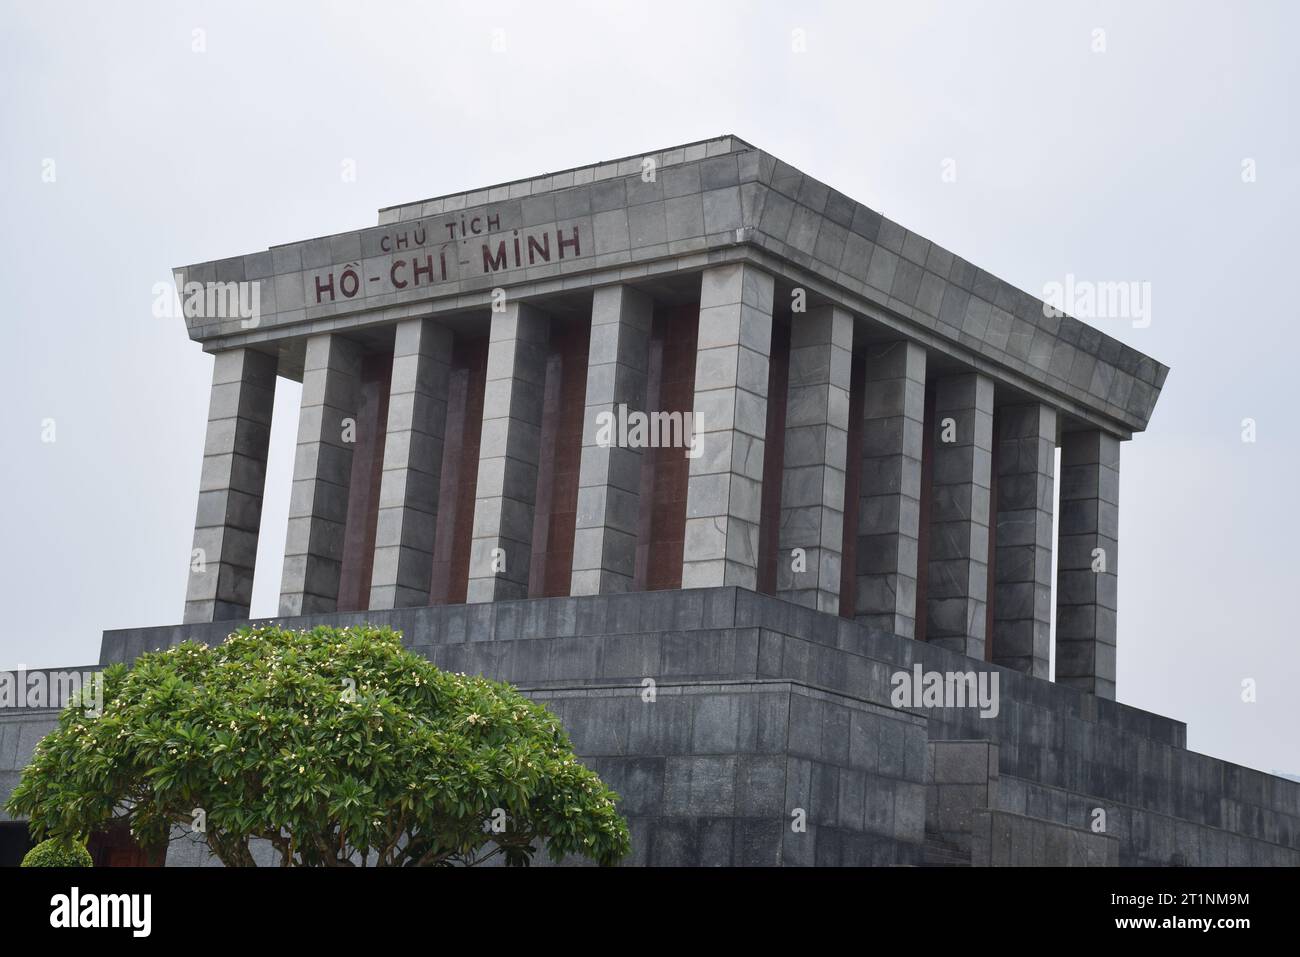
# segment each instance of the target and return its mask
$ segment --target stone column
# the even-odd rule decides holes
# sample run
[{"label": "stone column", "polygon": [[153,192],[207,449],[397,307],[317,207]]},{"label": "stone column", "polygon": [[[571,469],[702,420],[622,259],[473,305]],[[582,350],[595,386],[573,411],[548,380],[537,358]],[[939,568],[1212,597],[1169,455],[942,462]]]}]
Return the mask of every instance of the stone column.
[{"label": "stone column", "polygon": [[527,598],[534,517],[550,318],[531,305],[512,301],[503,312],[492,314],[467,597],[468,603]]},{"label": "stone column", "polygon": [[654,304],[650,297],[625,285],[599,287],[593,294],[591,329],[571,583],[571,595],[584,595],[629,591],[633,584],[640,504],[642,448],[620,445],[617,425],[607,437],[598,419],[604,413],[618,421],[620,405],[630,412],[646,412],[647,363]]},{"label": "stone column", "polygon": [[926,352],[919,344],[905,340],[869,345],[866,351],[863,400],[862,459],[859,501],[855,621],[906,637],[915,637],[926,374]]},{"label": "stone column", "polygon": [[280,616],[319,614],[336,611],[349,499],[349,491],[358,401],[361,350],[355,343],[332,333],[312,335],[306,341],[303,384],[280,602]]},{"label": "stone column", "polygon": [[[853,315],[835,306],[821,306],[804,315],[795,315],[792,322],[785,427],[777,583],[778,596],[817,610],[837,614],[839,609],[849,402],[852,369]],[[804,549],[803,571],[794,571],[792,550]]]},{"label": "stone column", "polygon": [[261,515],[277,368],[275,357],[244,348],[218,352],[215,357],[201,479],[184,615],[185,623],[245,618],[249,616]]},{"label": "stone column", "polygon": [[409,319],[396,325],[390,394],[369,605],[372,610],[427,605],[429,598],[441,475],[451,361],[454,338],[450,330],[429,319]]},{"label": "stone column", "polygon": [[774,283],[772,277],[747,264],[729,264],[706,269],[702,275],[693,413],[695,440],[688,481],[682,581],[682,588],[736,585],[754,590],[757,583],[762,483]]},{"label": "stone column", "polygon": [[1118,438],[1096,430],[1063,433],[1062,442],[1062,471],[1060,489],[1059,549],[1057,588],[1056,681],[1113,700],[1115,696],[1118,503],[1120,444]]},{"label": "stone column", "polygon": [[987,621],[989,531],[994,385],[991,379],[975,372],[942,378],[936,384],[934,421],[927,427],[934,429],[934,454],[926,608],[926,641],[978,659],[984,659]]},{"label": "stone column", "polygon": [[993,629],[991,659],[994,663],[1045,679],[1050,678],[1050,644],[1055,445],[1057,421],[1056,410],[1039,402],[1000,408],[997,414],[998,442],[996,496]]}]

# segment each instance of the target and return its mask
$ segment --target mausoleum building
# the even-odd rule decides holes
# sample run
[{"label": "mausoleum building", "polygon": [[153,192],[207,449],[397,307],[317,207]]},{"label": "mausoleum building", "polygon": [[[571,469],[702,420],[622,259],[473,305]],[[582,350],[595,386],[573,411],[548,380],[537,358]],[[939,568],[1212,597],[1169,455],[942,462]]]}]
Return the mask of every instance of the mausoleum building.
[{"label": "mausoleum building", "polygon": [[[104,633],[101,666],[189,638],[215,641],[249,617],[254,575],[278,575],[280,621],[389,624],[438,665],[510,681],[560,714],[579,752],[619,794],[633,833],[633,864],[1300,864],[1300,784],[1187,751],[1184,724],[1116,702],[1120,447],[1146,428],[1169,369],[732,135],[716,139],[383,209],[375,226],[177,269],[176,282],[190,336],[215,358],[183,624]],[[275,391],[284,379],[303,383],[282,567],[256,569]],[[996,708],[897,699],[898,686],[929,673],[996,677]],[[55,712],[0,713],[0,798]],[[193,844],[171,850],[173,864],[203,860]]]}]

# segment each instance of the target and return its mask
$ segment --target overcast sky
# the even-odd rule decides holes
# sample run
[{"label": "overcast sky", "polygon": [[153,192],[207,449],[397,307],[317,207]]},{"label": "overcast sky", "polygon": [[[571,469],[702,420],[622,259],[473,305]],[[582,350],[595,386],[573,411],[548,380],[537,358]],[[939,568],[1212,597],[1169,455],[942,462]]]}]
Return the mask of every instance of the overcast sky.
[{"label": "overcast sky", "polygon": [[[1300,532],[1296,495],[1296,272],[1300,17],[1284,3],[1002,3],[793,5],[756,3],[383,3],[77,3],[0,1],[0,390],[10,427],[0,478],[0,668],[94,663],[103,628],[172,624],[181,620],[213,360],[186,337],[183,321],[152,316],[153,290],[177,266],[374,224],[379,207],[733,132],[1031,293],[1070,274],[1082,280],[1150,282],[1151,325],[1098,319],[1097,326],[1173,368],[1148,430],[1122,448],[1118,698],[1187,721],[1192,748],[1267,770],[1300,771],[1300,657],[1294,611]],[[254,612],[274,614],[287,509],[298,386],[279,390]],[[1242,680],[1256,680],[1258,701],[1242,702]],[[1257,442],[1242,442],[1244,418],[1256,420]],[[346,160],[355,161],[355,183],[340,177]]]}]

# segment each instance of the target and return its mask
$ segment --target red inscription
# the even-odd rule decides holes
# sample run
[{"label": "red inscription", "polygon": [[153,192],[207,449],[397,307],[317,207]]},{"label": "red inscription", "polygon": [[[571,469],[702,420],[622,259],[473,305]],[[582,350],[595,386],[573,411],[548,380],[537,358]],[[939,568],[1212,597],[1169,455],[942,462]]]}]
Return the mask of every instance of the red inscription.
[{"label": "red inscription", "polygon": [[[448,280],[447,247],[459,254],[458,266],[469,267],[473,253],[467,248],[459,249],[450,242],[444,242],[438,254],[418,252],[428,239],[424,223],[416,223],[409,228],[384,234],[378,243],[382,252],[415,251],[415,256],[393,259],[385,271],[381,266],[374,276],[358,262],[350,263],[340,271],[332,270],[312,275],[316,305],[352,299],[358,295],[363,283],[380,283],[379,292],[384,292],[384,279],[392,290],[399,291],[414,287],[425,287]],[[531,230],[514,229],[508,237],[485,239],[480,246],[483,273],[488,274],[582,256],[580,228],[576,225],[569,229],[562,228]],[[468,237],[500,231],[500,213],[460,217],[445,224],[450,240],[460,239],[460,247],[469,247]]]}]

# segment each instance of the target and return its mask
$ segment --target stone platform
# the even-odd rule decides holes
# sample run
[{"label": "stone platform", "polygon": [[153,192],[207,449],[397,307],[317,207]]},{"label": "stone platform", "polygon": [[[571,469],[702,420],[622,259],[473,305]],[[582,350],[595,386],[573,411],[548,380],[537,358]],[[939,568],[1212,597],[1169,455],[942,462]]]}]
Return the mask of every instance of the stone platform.
[{"label": "stone platform", "polygon": [[[371,623],[402,630],[406,643],[441,667],[509,681],[558,713],[583,759],[618,793],[634,839],[630,864],[669,865],[1300,865],[1300,784],[1188,751],[1184,723],[758,593],[731,587],[360,612],[275,620],[294,627]],[[919,662],[926,670],[998,673],[998,715],[982,718],[977,708],[897,708],[891,703],[892,677]],[[187,639],[220,642],[235,623],[217,622],[106,632],[100,664],[122,661]],[[53,725],[53,711],[0,713],[0,797],[6,797],[35,741]],[[202,863],[194,848],[173,847],[170,863]],[[1105,812],[1105,832],[1092,830],[1098,808]]]}]

